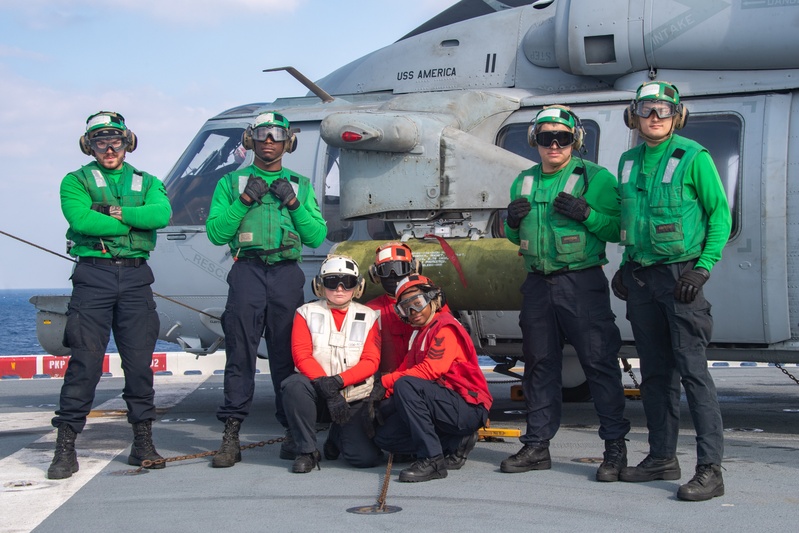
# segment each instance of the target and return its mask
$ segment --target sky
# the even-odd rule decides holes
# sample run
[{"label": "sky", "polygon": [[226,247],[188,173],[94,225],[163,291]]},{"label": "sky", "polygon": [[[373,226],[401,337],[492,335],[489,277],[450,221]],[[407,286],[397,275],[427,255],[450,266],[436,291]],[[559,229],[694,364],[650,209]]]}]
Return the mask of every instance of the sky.
[{"label": "sky", "polygon": [[[339,67],[393,42],[453,4],[458,0],[368,0],[141,0],[112,3],[93,0],[0,0],[0,230],[63,255],[67,225],[61,213],[58,190],[63,177],[91,160],[80,152],[78,140],[85,130],[86,117],[100,110],[119,111],[138,138],[138,148],[125,159],[136,167],[163,179],[206,119],[234,106],[306,94],[306,89],[285,72],[263,73],[266,68],[292,66],[315,81]],[[70,288],[71,263],[64,259],[0,234],[0,289]]]}]

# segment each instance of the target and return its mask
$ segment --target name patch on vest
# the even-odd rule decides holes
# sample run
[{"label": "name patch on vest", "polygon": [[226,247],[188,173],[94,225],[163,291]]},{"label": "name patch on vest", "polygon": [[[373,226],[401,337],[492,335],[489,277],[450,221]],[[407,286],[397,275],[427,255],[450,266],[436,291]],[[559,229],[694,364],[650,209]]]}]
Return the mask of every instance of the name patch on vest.
[{"label": "name patch on vest", "polygon": [[251,232],[242,232],[244,233],[239,233],[238,238],[239,236],[239,242],[243,243],[248,242],[252,242],[253,240],[253,233]]},{"label": "name patch on vest", "polygon": [[564,244],[572,244],[579,243],[580,241],[580,236],[578,235],[568,235],[570,236],[565,236],[561,238],[561,242]]},{"label": "name patch on vest", "polygon": [[143,176],[138,174],[134,174],[132,178],[131,189],[133,191],[140,192],[142,191],[143,181]]},{"label": "name patch on vest", "polygon": [[529,241],[527,240],[520,240],[520,249],[524,250],[528,250],[529,246]]},{"label": "name patch on vest", "polygon": [[657,234],[666,233],[672,233],[676,231],[676,226],[673,222],[669,224],[665,224],[656,226],[656,232]]},{"label": "name patch on vest", "polygon": [[346,339],[344,334],[340,332],[331,332],[329,338],[329,345],[335,347],[344,347],[346,344]]}]

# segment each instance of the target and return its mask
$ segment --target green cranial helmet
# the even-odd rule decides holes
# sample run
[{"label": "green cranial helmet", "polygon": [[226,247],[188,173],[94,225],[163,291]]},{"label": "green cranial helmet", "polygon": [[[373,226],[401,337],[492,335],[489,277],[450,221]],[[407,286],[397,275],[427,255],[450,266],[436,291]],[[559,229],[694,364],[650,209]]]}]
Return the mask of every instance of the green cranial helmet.
[{"label": "green cranial helmet", "polygon": [[648,100],[659,100],[671,103],[676,106],[680,104],[680,97],[677,88],[669,82],[660,81],[644,82],[637,90],[635,101]]},{"label": "green cranial helmet", "polygon": [[268,127],[266,126],[280,127],[289,130],[290,128],[290,124],[286,117],[278,113],[269,112],[258,115],[252,125],[253,129],[260,127]]},{"label": "green cranial helmet", "polygon": [[105,136],[122,135],[127,129],[123,116],[116,112],[102,111],[88,117],[86,125],[86,134],[91,138],[99,136]]},{"label": "green cranial helmet", "polygon": [[554,105],[543,108],[536,116],[534,122],[537,127],[545,123],[553,123],[562,124],[568,127],[571,131],[575,131],[576,125],[575,116],[566,108],[562,106]]}]

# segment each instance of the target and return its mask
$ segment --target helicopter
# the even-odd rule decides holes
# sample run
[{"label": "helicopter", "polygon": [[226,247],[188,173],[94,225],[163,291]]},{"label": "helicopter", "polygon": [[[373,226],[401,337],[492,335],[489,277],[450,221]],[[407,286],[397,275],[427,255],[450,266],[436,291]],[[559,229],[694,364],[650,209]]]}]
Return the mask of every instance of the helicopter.
[{"label": "helicopter", "polygon": [[[269,68],[269,76],[291,74],[308,89],[307,95],[237,106],[208,119],[164,180],[174,212],[169,226],[158,232],[158,245],[151,255],[155,292],[169,296],[158,303],[162,340],[177,343],[184,351],[202,356],[225,348],[220,319],[227,296],[226,274],[234,261],[227,248],[211,245],[204,230],[212,193],[222,175],[251,163],[253,155],[241,147],[242,133],[258,114],[273,110],[289,118],[299,140],[296,152],[286,156],[285,166],[312,179],[329,230],[323,246],[304,250],[302,267],[310,280],[329,252],[347,253],[364,266],[372,263],[375,249],[385,241],[407,242],[429,276],[444,288],[450,307],[468,329],[479,352],[493,358],[500,372],[511,374],[522,353],[518,319],[524,268],[517,248],[505,238],[503,226],[512,179],[539,161],[537,151],[527,143],[527,129],[539,110],[550,104],[568,105],[579,117],[586,134],[580,156],[614,171],[621,154],[642,141],[622,118],[642,81],[665,80],[677,86],[691,116],[680,133],[708,148],[724,185],[734,222],[730,238],[705,290],[714,307],[715,326],[707,357],[731,361],[799,363],[799,256],[790,245],[799,239],[799,82],[799,36],[794,30],[799,3],[787,0],[607,0],[601,3],[590,0],[462,0],[396,41],[330,73],[314,83],[292,67]],[[35,297],[39,341],[50,354],[68,354],[61,344],[67,297]],[[637,356],[623,301],[610,299],[624,342],[621,357]],[[582,387],[586,381],[575,355],[565,353],[562,379],[565,389]],[[610,280],[621,261],[622,247],[608,243],[605,273]],[[380,285],[370,285],[362,300],[379,295]],[[314,298],[307,282],[306,300]],[[268,355],[263,341],[258,355]]]}]

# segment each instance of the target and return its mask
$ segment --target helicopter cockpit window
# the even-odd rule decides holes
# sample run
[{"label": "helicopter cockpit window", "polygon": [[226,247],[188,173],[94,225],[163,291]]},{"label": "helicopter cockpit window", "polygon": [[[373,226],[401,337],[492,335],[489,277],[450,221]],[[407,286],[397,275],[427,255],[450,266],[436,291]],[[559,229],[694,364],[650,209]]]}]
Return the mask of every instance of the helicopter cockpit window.
[{"label": "helicopter cockpit window", "polygon": [[170,225],[179,226],[204,225],[209,213],[212,195],[220,178],[227,173],[238,169],[245,165],[248,153],[241,145],[243,127],[201,131],[187,149],[177,164],[164,181],[171,204],[173,213]]},{"label": "helicopter cockpit window", "polygon": [[327,239],[333,242],[340,242],[348,240],[353,235],[353,222],[341,220],[340,215],[340,192],[339,169],[339,156],[340,152],[339,148],[332,147],[328,147],[326,162],[326,174],[324,187],[325,187],[323,207],[323,215],[327,223]]}]

